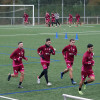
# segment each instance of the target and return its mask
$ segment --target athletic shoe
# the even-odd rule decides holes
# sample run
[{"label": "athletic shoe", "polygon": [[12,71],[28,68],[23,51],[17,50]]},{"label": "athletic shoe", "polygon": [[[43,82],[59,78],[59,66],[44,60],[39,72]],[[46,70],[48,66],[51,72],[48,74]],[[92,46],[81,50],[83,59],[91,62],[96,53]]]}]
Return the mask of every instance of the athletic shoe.
[{"label": "athletic shoe", "polygon": [[9,72],[8,76],[8,80],[9,82],[11,78],[11,74]]},{"label": "athletic shoe", "polygon": [[47,86],[51,86],[52,84],[53,83],[48,82]]},{"label": "athletic shoe", "polygon": [[79,94],[82,95],[83,95],[83,92],[82,91],[78,91]]},{"label": "athletic shoe", "polygon": [[73,81],[72,80],[72,84],[74,85],[78,82]]},{"label": "athletic shoe", "polygon": [[63,72],[61,72],[61,80],[63,77]]},{"label": "athletic shoe", "polygon": [[86,85],[85,83],[83,88],[86,89]]},{"label": "athletic shoe", "polygon": [[37,83],[40,84],[40,80],[38,75],[37,79]]},{"label": "athletic shoe", "polygon": [[18,87],[19,88],[23,88],[20,84]]}]

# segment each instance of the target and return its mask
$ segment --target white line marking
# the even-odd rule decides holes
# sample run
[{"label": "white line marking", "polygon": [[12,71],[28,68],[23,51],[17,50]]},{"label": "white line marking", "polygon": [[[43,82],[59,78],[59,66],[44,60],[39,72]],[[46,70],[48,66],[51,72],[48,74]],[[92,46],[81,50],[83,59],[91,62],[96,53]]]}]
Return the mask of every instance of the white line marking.
[{"label": "white line marking", "polygon": [[[65,33],[68,33],[68,35],[76,35],[75,33],[77,33],[79,35],[100,35],[100,31],[87,31],[83,32],[61,32],[57,34],[60,35],[65,35]],[[17,34],[11,35],[13,34],[2,35],[1,33],[0,37],[5,37],[8,36],[6,37],[10,36],[8,37],[15,36],[26,36],[39,35],[56,35],[56,33],[37,33],[35,34]],[[84,34],[79,34],[82,33]],[[70,33],[71,34],[69,34],[69,33]]]},{"label": "white line marking", "polygon": [[0,96],[0,98],[4,98],[10,100],[19,100],[17,99],[11,98],[3,96]]}]

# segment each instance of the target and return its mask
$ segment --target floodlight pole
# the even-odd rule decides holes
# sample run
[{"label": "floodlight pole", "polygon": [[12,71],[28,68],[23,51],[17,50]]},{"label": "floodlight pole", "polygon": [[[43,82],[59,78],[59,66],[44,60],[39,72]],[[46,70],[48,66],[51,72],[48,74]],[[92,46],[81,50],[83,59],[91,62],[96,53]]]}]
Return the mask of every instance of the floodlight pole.
[{"label": "floodlight pole", "polygon": [[40,18],[39,20],[40,14],[40,0],[38,0],[38,24],[39,26]]},{"label": "floodlight pole", "polygon": [[84,1],[84,25],[85,23],[85,0]]},{"label": "floodlight pole", "polygon": [[13,0],[13,26],[15,23],[15,5],[14,7],[15,3],[15,0]]},{"label": "floodlight pole", "polygon": [[62,1],[62,25],[63,23],[63,0]]}]

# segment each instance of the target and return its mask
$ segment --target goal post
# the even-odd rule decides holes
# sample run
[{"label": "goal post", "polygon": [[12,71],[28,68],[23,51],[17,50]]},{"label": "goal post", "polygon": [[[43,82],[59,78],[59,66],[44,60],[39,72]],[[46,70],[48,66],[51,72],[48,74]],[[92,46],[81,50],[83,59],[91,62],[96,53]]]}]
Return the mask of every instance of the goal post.
[{"label": "goal post", "polygon": [[[34,18],[34,5],[0,5],[0,7],[32,7],[32,16],[31,17],[29,16],[31,19],[32,17],[32,25],[34,26],[35,21]],[[11,17],[14,19],[15,18],[17,18],[13,16],[9,17],[5,17],[5,15],[4,18],[12,18]],[[3,17],[0,17],[1,18],[3,18]],[[12,12],[14,12],[13,10]]]}]

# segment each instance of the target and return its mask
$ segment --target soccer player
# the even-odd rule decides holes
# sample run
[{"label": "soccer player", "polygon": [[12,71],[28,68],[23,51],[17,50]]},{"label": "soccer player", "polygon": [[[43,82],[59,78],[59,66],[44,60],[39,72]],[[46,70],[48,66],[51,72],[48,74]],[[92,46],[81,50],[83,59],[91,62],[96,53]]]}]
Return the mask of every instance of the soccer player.
[{"label": "soccer player", "polygon": [[[78,14],[76,14],[76,26],[74,27],[78,27],[78,26],[80,19],[80,15]],[[81,25],[81,24],[80,23],[80,25]]]},{"label": "soccer player", "polygon": [[52,21],[51,19],[52,27],[54,23],[55,25],[55,18],[54,13],[51,13],[51,15]]},{"label": "soccer player", "polygon": [[29,17],[27,13],[24,12],[24,17],[23,15],[24,21],[25,26],[27,23],[28,25],[28,17]]},{"label": "soccer player", "polygon": [[41,62],[42,67],[43,65],[43,70],[40,75],[40,76],[37,77],[37,83],[40,84],[40,78],[44,75],[47,85],[48,86],[52,85],[48,80],[48,70],[50,63],[50,57],[51,53],[53,55],[55,55],[55,51],[53,47],[49,44],[51,44],[51,42],[50,38],[47,38],[46,41],[45,45],[42,46],[37,49],[37,53],[39,54]]},{"label": "soccer player", "polygon": [[[81,80],[79,84],[79,92],[78,90],[79,94],[83,95],[83,92],[81,91],[82,87],[83,83],[84,85],[84,89],[86,89],[86,84],[93,82],[95,80],[95,76],[93,70],[92,71],[92,66],[94,66],[94,62],[93,57],[94,53],[93,55],[93,45],[92,44],[88,44],[87,46],[87,50],[84,54],[83,56],[82,63],[81,76]],[[89,78],[86,82],[85,80],[88,75]]]},{"label": "soccer player", "polygon": [[56,28],[58,23],[60,27],[59,16],[59,14],[57,13],[54,14],[56,21]]},{"label": "soccer player", "polygon": [[50,16],[48,12],[46,12],[45,18],[45,22],[48,27],[50,27]]},{"label": "soccer player", "polygon": [[70,13],[69,15],[69,27],[71,27],[72,23],[73,17]]},{"label": "soccer player", "polygon": [[62,72],[61,73],[61,79],[62,79],[64,74],[68,72],[69,72],[69,74],[71,81],[72,84],[76,84],[75,80],[74,82],[72,71],[73,72],[72,66],[74,61],[74,55],[77,55],[77,47],[73,44],[75,44],[75,40],[74,39],[70,39],[70,44],[64,47],[62,51],[62,53],[64,57],[66,64],[67,68]]},{"label": "soccer player", "polygon": [[18,48],[14,50],[12,54],[11,53],[10,57],[13,61],[12,66],[13,64],[13,69],[14,73],[12,74],[9,73],[8,76],[8,81],[10,81],[11,77],[18,77],[18,72],[22,73],[21,74],[19,83],[18,88],[23,88],[21,85],[23,81],[24,77],[24,67],[22,61],[22,59],[25,59],[27,61],[28,60],[26,56],[25,58],[25,54],[24,56],[25,52],[23,48],[23,42],[19,42],[18,44]]}]

